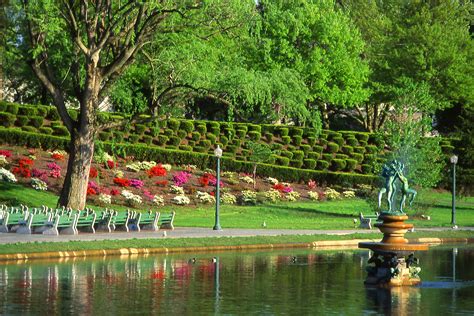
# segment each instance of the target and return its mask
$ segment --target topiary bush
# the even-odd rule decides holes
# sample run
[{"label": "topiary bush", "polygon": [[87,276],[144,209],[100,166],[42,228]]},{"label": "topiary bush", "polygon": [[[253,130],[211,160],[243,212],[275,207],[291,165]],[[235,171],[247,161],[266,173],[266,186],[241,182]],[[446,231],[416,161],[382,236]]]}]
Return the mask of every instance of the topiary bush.
[{"label": "topiary bush", "polygon": [[195,125],[195,130],[201,134],[201,135],[205,135],[207,132],[207,128],[205,123],[198,123],[196,124]]},{"label": "topiary bush", "polygon": [[367,143],[369,139],[369,134],[367,133],[360,132],[355,134],[356,138],[361,142],[361,141]]},{"label": "topiary bush", "polygon": [[316,160],[314,159],[304,159],[303,162],[306,169],[315,169],[316,165]]},{"label": "topiary bush", "polygon": [[13,115],[17,115],[19,110],[19,105],[15,103],[8,103],[6,109],[7,112],[13,114]]},{"label": "topiary bush", "polygon": [[8,104],[6,101],[0,100],[0,112],[6,112]]},{"label": "topiary bush", "polygon": [[39,132],[43,134],[49,135],[53,134],[53,129],[49,127],[41,127],[40,129],[39,127]]},{"label": "topiary bush", "polygon": [[346,166],[346,161],[342,159],[338,159],[336,158],[331,161],[331,169],[335,171],[339,171],[343,170]]},{"label": "topiary bush", "polygon": [[295,127],[297,128],[293,128],[292,131],[292,133],[291,133],[293,137],[297,136],[302,137],[303,135],[303,129],[301,128]]},{"label": "topiary bush", "polygon": [[166,128],[164,131],[164,136],[165,134],[168,138],[175,135],[175,133],[172,129]]},{"label": "topiary bush", "polygon": [[167,144],[170,145],[174,146],[178,146],[180,143],[181,142],[181,138],[174,136],[170,136],[172,137],[169,137]]},{"label": "topiary bush", "polygon": [[368,143],[366,142],[368,141],[360,140],[359,141],[360,146],[365,147],[366,147]]},{"label": "topiary bush", "polygon": [[177,136],[181,139],[185,138],[186,137],[188,133],[185,131],[181,129],[180,128],[177,132]]},{"label": "topiary bush", "polygon": [[332,142],[328,142],[327,147],[327,151],[331,153],[335,153],[339,151],[339,145],[336,143]]},{"label": "topiary bush", "polygon": [[384,136],[380,133],[374,133],[369,135],[369,142],[374,144],[377,148],[381,150],[382,149],[385,147],[385,143]]},{"label": "topiary bush", "polygon": [[296,146],[300,146],[302,141],[302,137],[297,135],[296,135],[292,137],[293,141],[293,144]]},{"label": "topiary bush", "polygon": [[362,163],[361,168],[362,173],[367,174],[371,174],[373,172],[373,168],[372,165],[367,164],[363,164]]},{"label": "topiary bush", "polygon": [[288,151],[284,150],[283,149],[280,153],[280,156],[286,157],[291,160],[293,157],[293,152]]},{"label": "topiary bush", "polygon": [[340,159],[344,159],[342,160],[349,158],[349,156],[345,154],[339,154],[338,152],[335,156],[335,158]]},{"label": "topiary bush", "polygon": [[201,146],[194,146],[193,149],[194,152],[205,153],[208,151],[208,148]]},{"label": "topiary bush", "polygon": [[44,122],[44,118],[41,116],[32,116],[30,119],[31,124],[35,127],[38,128],[42,127]]},{"label": "topiary bush", "polygon": [[283,146],[283,145],[278,143],[274,143],[271,145],[271,149],[274,151],[278,151],[282,150]]},{"label": "topiary bush", "polygon": [[283,136],[281,137],[282,141],[282,142],[284,145],[288,145],[291,141],[291,137],[289,136]]},{"label": "topiary bush", "polygon": [[154,143],[155,143],[160,146],[161,146],[167,143],[169,138],[168,136],[164,135],[159,135],[156,139],[155,137]]},{"label": "topiary bush", "polygon": [[228,143],[229,141],[227,137],[225,136],[220,136],[219,139],[220,143],[222,143],[222,146],[225,147]]},{"label": "topiary bush", "polygon": [[191,137],[192,140],[196,141],[200,140],[201,136],[200,132],[192,132]]},{"label": "topiary bush", "polygon": [[20,127],[26,126],[29,122],[29,117],[23,115],[20,115],[16,116],[16,125]]},{"label": "topiary bush", "polygon": [[123,132],[118,131],[114,131],[116,132],[113,132],[114,141],[117,142],[123,142],[124,138],[124,136]]},{"label": "topiary bush", "polygon": [[55,121],[60,119],[60,117],[58,113],[56,108],[54,107],[50,107],[48,113],[47,118],[52,121]]},{"label": "topiary bush", "polygon": [[291,160],[290,165],[292,167],[297,168],[301,168],[303,165],[303,161],[301,160]]},{"label": "topiary bush", "polygon": [[28,132],[32,132],[33,133],[37,132],[37,129],[35,127],[31,126],[23,126],[21,129],[24,131]]},{"label": "topiary bush", "polygon": [[333,159],[333,155],[332,154],[324,153],[323,153],[321,157],[322,157],[322,159],[329,162],[330,161]]},{"label": "topiary bush", "polygon": [[252,131],[254,130],[248,132],[248,134],[249,138],[253,141],[259,141],[261,137],[261,133],[258,131]]},{"label": "topiary bush", "polygon": [[327,170],[330,164],[328,161],[324,160],[318,160],[317,163],[316,168],[319,170]]},{"label": "topiary bush", "polygon": [[128,137],[128,142],[133,143],[138,143],[140,138],[140,135],[134,134],[130,134]]},{"label": "topiary bush", "polygon": [[213,134],[211,133],[207,133],[206,135],[206,139],[207,139],[212,143],[210,144],[215,144],[216,142],[217,137]]},{"label": "topiary bush", "polygon": [[48,108],[44,106],[40,106],[36,109],[37,111],[37,115],[42,117],[45,118],[46,118],[46,117],[48,113]]},{"label": "topiary bush", "polygon": [[37,115],[37,111],[36,108],[24,106],[19,106],[17,115],[31,116],[29,117]]},{"label": "topiary bush", "polygon": [[278,131],[281,138],[286,137],[284,136],[288,136],[289,132],[289,129],[285,127],[282,127],[278,128]]},{"label": "topiary bush", "polygon": [[175,132],[178,131],[178,130],[180,126],[180,121],[176,119],[169,119],[167,123],[167,127]]},{"label": "topiary bush", "polygon": [[194,125],[193,121],[186,120],[182,120],[180,124],[180,129],[185,131],[188,134],[194,131]]},{"label": "topiary bush", "polygon": [[240,139],[244,139],[247,133],[248,132],[244,129],[237,129],[235,132],[237,137]]},{"label": "topiary bush", "polygon": [[340,147],[344,145],[344,143],[345,143],[343,138],[341,137],[335,137],[334,139],[333,137],[333,142],[337,143]]},{"label": "topiary bush", "polygon": [[237,152],[238,146],[233,145],[229,145],[226,147],[226,151],[229,152],[233,153],[234,155]]},{"label": "topiary bush", "polygon": [[157,137],[160,133],[160,128],[156,127],[151,127],[149,131],[149,134],[153,137]]},{"label": "topiary bush", "polygon": [[353,148],[353,152],[356,153],[364,154],[366,150],[365,147],[361,146],[354,146]]},{"label": "topiary bush", "polygon": [[322,146],[323,147],[327,145],[328,143],[329,142],[325,139],[319,139],[318,144]]},{"label": "topiary bush", "polygon": [[146,129],[146,126],[142,124],[136,124],[135,127],[134,132],[139,135],[143,135]]},{"label": "topiary bush", "polygon": [[300,148],[305,154],[306,155],[310,150],[311,152],[311,147],[310,145],[302,144],[301,146],[300,144]]},{"label": "topiary bush", "polygon": [[284,166],[288,166],[290,161],[290,159],[286,157],[278,156],[275,157],[275,162],[277,165]]},{"label": "topiary bush", "polygon": [[52,127],[53,131],[53,135],[60,136],[70,136],[69,132],[65,126],[54,126]]},{"label": "topiary bush", "polygon": [[179,145],[178,149],[179,148],[181,150],[187,151],[191,151],[194,149],[189,145]]},{"label": "topiary bush", "polygon": [[316,137],[307,137],[308,144],[311,146],[314,146],[315,145],[317,140]]},{"label": "topiary bush", "polygon": [[199,146],[201,146],[207,149],[209,149],[211,146],[211,141],[206,139],[203,140],[202,140],[199,142]]},{"label": "topiary bush", "polygon": [[318,145],[314,145],[316,146],[313,146],[313,151],[318,153],[322,153],[323,151],[323,147]]},{"label": "topiary bush", "polygon": [[304,156],[304,152],[301,150],[295,150],[297,151],[293,151],[293,160],[295,160],[302,161]]},{"label": "topiary bush", "polygon": [[271,143],[273,139],[273,134],[269,132],[265,132],[264,136],[267,143]]},{"label": "topiary bush", "polygon": [[99,136],[98,134],[100,140],[103,141],[108,141],[110,139],[111,133],[107,132],[99,132]]},{"label": "topiary bush", "polygon": [[253,124],[249,124],[248,127],[248,132],[255,131],[261,134],[261,126],[259,125]]},{"label": "topiary bush", "polygon": [[344,154],[352,154],[354,152],[354,148],[352,146],[344,145],[341,149]]},{"label": "topiary bush", "polygon": [[359,153],[353,153],[352,152],[351,157],[354,159],[359,163],[361,163],[364,159],[364,155]]},{"label": "topiary bush", "polygon": [[318,160],[320,158],[321,154],[317,152],[308,152],[307,157],[309,158],[307,159],[311,159]]},{"label": "topiary bush", "polygon": [[351,146],[358,146],[359,144],[358,140],[353,136],[352,137],[346,138],[346,144],[350,145]]},{"label": "topiary bush", "polygon": [[378,149],[377,146],[373,145],[367,145],[366,147],[365,145],[366,151],[366,153],[370,154],[374,154],[377,153]]},{"label": "topiary bush", "polygon": [[349,172],[350,172],[354,171],[357,166],[358,162],[357,160],[353,159],[346,159],[345,162],[346,162],[346,166],[345,170]]}]

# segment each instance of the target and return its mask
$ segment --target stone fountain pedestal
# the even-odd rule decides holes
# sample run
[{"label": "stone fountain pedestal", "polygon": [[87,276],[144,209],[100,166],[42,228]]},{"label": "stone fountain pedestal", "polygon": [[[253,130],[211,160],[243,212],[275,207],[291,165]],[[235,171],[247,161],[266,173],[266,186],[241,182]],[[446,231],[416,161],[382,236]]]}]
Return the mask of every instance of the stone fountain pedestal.
[{"label": "stone fountain pedestal", "polygon": [[424,251],[428,250],[428,244],[416,243],[411,243],[404,237],[406,232],[412,229],[414,225],[403,223],[409,217],[404,214],[396,215],[389,213],[382,213],[378,218],[383,222],[374,224],[384,234],[383,239],[379,242],[362,242],[358,244],[359,248],[364,248],[372,250],[374,254],[368,261],[369,265],[366,268],[368,275],[365,284],[379,286],[398,286],[415,285],[421,282],[419,275],[421,269],[418,265],[418,261],[414,256],[414,251]]}]

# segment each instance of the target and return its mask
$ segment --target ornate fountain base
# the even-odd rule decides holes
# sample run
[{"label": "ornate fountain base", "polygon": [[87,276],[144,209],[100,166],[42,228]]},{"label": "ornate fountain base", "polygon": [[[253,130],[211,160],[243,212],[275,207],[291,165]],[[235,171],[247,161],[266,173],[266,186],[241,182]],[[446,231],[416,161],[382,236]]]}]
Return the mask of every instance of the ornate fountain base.
[{"label": "ornate fountain base", "polygon": [[407,231],[413,228],[413,225],[404,223],[404,221],[408,219],[408,215],[394,215],[386,213],[382,213],[378,218],[384,223],[376,223],[375,226],[379,228],[384,235],[383,239],[379,242],[365,242],[359,243],[359,248],[371,249],[374,253],[367,263],[371,264],[366,268],[368,275],[365,284],[369,285],[386,286],[394,286],[415,285],[420,283],[419,273],[421,269],[418,265],[418,261],[414,256],[414,251],[424,251],[428,250],[428,244],[414,243],[409,243],[404,236]]}]

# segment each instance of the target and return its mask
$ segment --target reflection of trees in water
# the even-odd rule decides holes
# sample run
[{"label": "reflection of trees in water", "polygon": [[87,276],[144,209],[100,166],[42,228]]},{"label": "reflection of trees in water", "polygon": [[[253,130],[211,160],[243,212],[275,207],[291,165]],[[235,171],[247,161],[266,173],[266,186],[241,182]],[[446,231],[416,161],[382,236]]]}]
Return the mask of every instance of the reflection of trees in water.
[{"label": "reflection of trees in water", "polygon": [[[254,313],[258,311],[271,314],[320,313],[331,311],[346,314],[359,314],[370,309],[383,313],[389,311],[404,314],[404,306],[411,306],[411,311],[435,311],[436,303],[433,308],[426,307],[428,301],[449,303],[443,291],[428,291],[421,289],[398,292],[383,290],[363,289],[364,267],[369,256],[367,251],[355,252],[340,251],[326,252],[296,250],[266,253],[220,253],[218,266],[211,261],[212,256],[203,254],[194,261],[185,256],[153,256],[142,258],[122,258],[28,263],[5,265],[0,268],[0,314],[14,313],[13,308],[51,314],[65,313],[71,306],[75,312],[86,314],[119,314],[125,311],[152,311],[165,310],[173,313],[190,314],[198,312],[195,308],[199,306],[199,313],[210,314],[218,306],[220,313]],[[422,278],[428,280],[439,275],[452,275],[451,251],[435,251],[421,255],[422,263],[430,266],[422,271]],[[470,250],[457,258],[458,278],[473,273],[460,271],[472,262],[474,254]],[[221,275],[216,279],[216,266]]]}]

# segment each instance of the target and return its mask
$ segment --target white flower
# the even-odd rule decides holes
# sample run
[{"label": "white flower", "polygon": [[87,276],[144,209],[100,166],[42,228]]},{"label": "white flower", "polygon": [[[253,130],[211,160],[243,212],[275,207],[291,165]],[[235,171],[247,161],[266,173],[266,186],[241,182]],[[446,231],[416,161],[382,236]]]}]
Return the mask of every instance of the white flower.
[{"label": "white flower", "polygon": [[279,182],[276,178],[268,177],[264,179],[264,181],[273,185],[278,184]]},{"label": "white flower", "polygon": [[114,177],[119,178],[123,178],[124,176],[124,175],[123,171],[119,170],[115,170],[114,173]]},{"label": "white flower", "polygon": [[142,204],[142,197],[131,192],[127,190],[122,190],[121,195],[125,197],[126,201],[131,205],[137,205]]},{"label": "white flower", "polygon": [[255,204],[257,201],[257,193],[254,191],[248,190],[244,190],[243,192],[242,190],[241,201],[244,204]]},{"label": "white flower", "polygon": [[172,202],[178,205],[186,205],[190,203],[190,199],[184,195],[176,195],[172,200]]},{"label": "white flower", "polygon": [[162,164],[161,166],[167,171],[169,172],[172,168],[173,167],[169,164]]},{"label": "white flower", "polygon": [[240,177],[239,179],[244,182],[249,184],[253,184],[254,182],[253,178],[249,176],[242,176],[244,177]]},{"label": "white flower", "polygon": [[235,204],[237,200],[235,195],[234,195],[230,193],[223,193],[220,197],[220,201],[225,204]]},{"label": "white flower", "polygon": [[171,193],[173,193],[179,195],[184,195],[184,189],[181,187],[173,185],[171,185],[170,188]]},{"label": "white flower", "polygon": [[233,178],[237,175],[236,174],[235,172],[228,171],[223,172],[221,173],[222,177],[226,177]]},{"label": "white flower", "polygon": [[327,188],[325,192],[325,195],[328,200],[332,200],[339,199],[341,195],[340,193],[333,189],[329,188]]},{"label": "white flower", "polygon": [[2,155],[0,155],[0,166],[3,166],[9,163],[8,162],[6,159],[6,156]]},{"label": "white flower", "polygon": [[31,178],[31,183],[32,187],[36,190],[47,190],[48,188],[47,184],[43,181],[37,178]]},{"label": "white flower", "polygon": [[[191,170],[193,171],[197,169],[197,166],[196,165],[186,164],[188,165],[183,165],[182,168],[186,170]],[[169,168],[170,170],[169,170],[165,168],[168,171],[172,170],[171,169],[171,166],[170,165],[166,165],[170,167]]]},{"label": "white flower", "polygon": [[200,203],[208,204],[215,203],[215,198],[207,192],[197,191],[195,197]]},{"label": "white flower", "polygon": [[163,197],[159,195],[156,195],[154,196],[152,201],[155,205],[160,206],[164,205],[164,199]]},{"label": "white flower", "polygon": [[130,170],[135,172],[139,172],[141,170],[148,170],[153,167],[157,165],[156,162],[152,161],[143,161],[139,162],[136,162],[129,164],[126,165],[126,168]]},{"label": "white flower", "polygon": [[309,191],[308,194],[308,195],[310,199],[315,201],[319,199],[319,195],[318,192],[313,191]]},{"label": "white flower", "polygon": [[104,204],[111,204],[111,195],[106,194],[102,193],[100,194],[99,195],[99,201]]},{"label": "white flower", "polygon": [[104,152],[100,155],[98,155],[94,157],[94,160],[98,163],[106,163],[108,161],[114,161],[114,157],[105,152]]},{"label": "white flower", "polygon": [[285,197],[286,197],[287,200],[292,202],[296,201],[300,198],[300,194],[298,192],[294,191],[287,193]]},{"label": "white flower", "polygon": [[3,168],[0,168],[0,180],[2,180],[8,182],[17,182],[17,180],[13,173]]},{"label": "white flower", "polygon": [[348,191],[343,191],[342,194],[344,197],[345,198],[354,198],[355,196],[355,192],[351,190],[346,190]]},{"label": "white flower", "polygon": [[269,201],[274,203],[280,200],[281,199],[281,195],[279,191],[274,189],[270,189],[264,193],[264,197]]},{"label": "white flower", "polygon": [[51,156],[56,154],[59,155],[66,156],[67,154],[67,152],[63,150],[55,150],[49,154],[51,155]]}]

